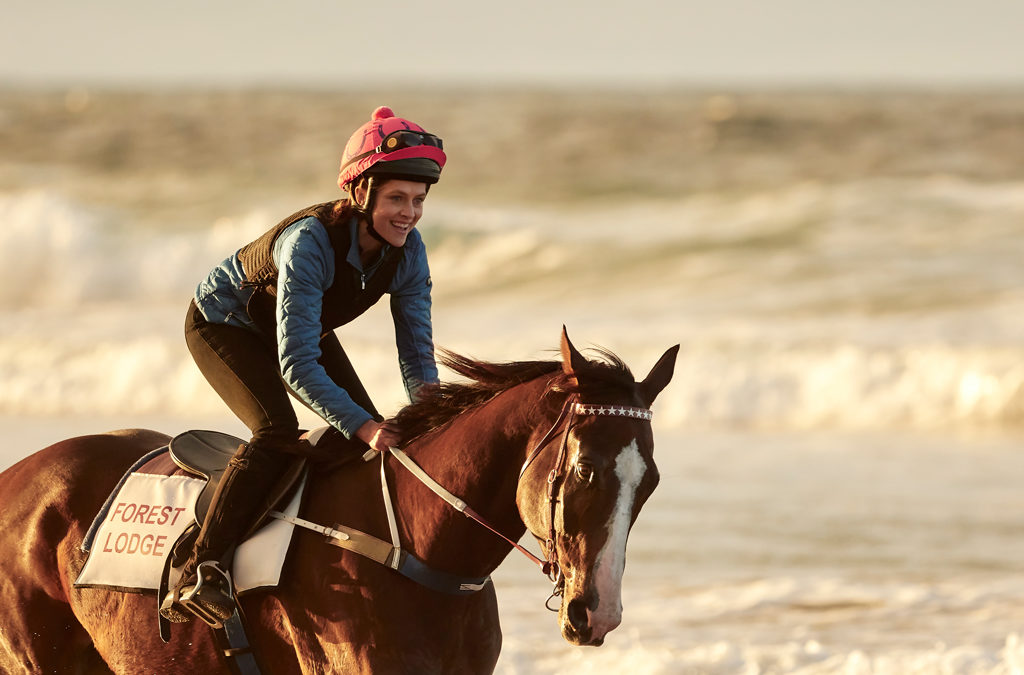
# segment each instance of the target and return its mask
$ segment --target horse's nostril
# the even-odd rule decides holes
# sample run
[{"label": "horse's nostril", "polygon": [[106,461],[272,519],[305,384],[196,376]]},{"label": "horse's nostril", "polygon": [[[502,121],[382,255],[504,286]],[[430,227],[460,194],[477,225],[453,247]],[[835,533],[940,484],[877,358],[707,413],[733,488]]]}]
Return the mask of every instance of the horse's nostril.
[{"label": "horse's nostril", "polygon": [[571,626],[578,631],[588,626],[588,617],[586,604],[581,599],[571,600],[567,608],[567,617]]}]

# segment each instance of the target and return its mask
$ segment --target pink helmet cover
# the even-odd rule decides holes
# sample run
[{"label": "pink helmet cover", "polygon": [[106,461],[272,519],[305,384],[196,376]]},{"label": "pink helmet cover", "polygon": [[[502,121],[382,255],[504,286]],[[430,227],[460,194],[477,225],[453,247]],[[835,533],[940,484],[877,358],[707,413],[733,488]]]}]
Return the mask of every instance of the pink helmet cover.
[{"label": "pink helmet cover", "polygon": [[374,110],[369,121],[356,130],[350,138],[346,146],[342,157],[338,180],[339,187],[344,188],[370,167],[381,161],[393,161],[410,158],[424,158],[432,160],[443,168],[446,161],[446,156],[442,149],[427,144],[412,147],[408,147],[386,153],[378,150],[385,137],[392,133],[403,129],[426,134],[423,128],[407,119],[396,117],[390,107],[382,106]]}]

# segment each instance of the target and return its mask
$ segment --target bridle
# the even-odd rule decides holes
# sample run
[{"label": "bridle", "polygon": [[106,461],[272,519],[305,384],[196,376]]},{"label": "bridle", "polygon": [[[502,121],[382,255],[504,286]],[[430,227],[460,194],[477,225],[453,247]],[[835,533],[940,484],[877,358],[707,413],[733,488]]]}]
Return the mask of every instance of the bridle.
[{"label": "bridle", "polygon": [[559,415],[552,426],[527,457],[520,471],[518,480],[521,481],[526,471],[557,433],[560,426],[565,422],[555,462],[547,477],[548,531],[544,545],[546,560],[541,560],[518,545],[513,544],[540,566],[542,571],[554,583],[554,588],[545,605],[549,610],[557,611],[557,607],[550,607],[551,600],[562,595],[564,588],[564,579],[558,559],[555,523],[559,492],[567,474],[566,468],[568,440],[574,417],[578,415],[603,416],[618,416],[650,421],[654,418],[651,409],[617,405],[607,405],[579,403],[577,394],[568,397]]}]

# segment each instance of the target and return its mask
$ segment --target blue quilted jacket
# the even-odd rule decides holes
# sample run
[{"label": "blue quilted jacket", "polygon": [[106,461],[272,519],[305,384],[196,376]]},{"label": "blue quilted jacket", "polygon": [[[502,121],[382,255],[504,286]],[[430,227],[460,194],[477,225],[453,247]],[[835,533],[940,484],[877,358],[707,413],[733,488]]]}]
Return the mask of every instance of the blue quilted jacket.
[{"label": "blue quilted jacket", "polygon": [[[320,313],[324,291],[332,285],[335,274],[335,256],[326,230],[319,220],[310,216],[289,226],[274,242],[273,257],[279,271],[277,291],[277,342],[279,363],[285,383],[324,420],[350,438],[372,416],[353,401],[347,392],[333,382],[319,363]],[[424,383],[437,383],[438,376],[434,353],[431,318],[431,283],[425,248],[418,231],[414,229],[406,239],[405,253],[389,288],[401,374],[410,400]],[[252,292],[236,252],[221,263],[198,285],[195,295],[196,304],[207,320],[259,331],[245,309]],[[360,261],[356,219],[349,222],[351,245],[345,260],[367,279],[373,278],[383,256],[364,270]]]}]

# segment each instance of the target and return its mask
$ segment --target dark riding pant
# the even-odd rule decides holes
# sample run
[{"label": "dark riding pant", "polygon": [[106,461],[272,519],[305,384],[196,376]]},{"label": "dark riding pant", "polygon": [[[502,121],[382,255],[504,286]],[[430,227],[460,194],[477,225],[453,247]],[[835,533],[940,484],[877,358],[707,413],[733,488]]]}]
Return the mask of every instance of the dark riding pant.
[{"label": "dark riding pant", "polygon": [[[291,390],[282,380],[275,346],[254,332],[243,328],[207,321],[193,301],[189,307],[185,324],[186,343],[199,369],[217,393],[250,430],[252,435],[250,442],[241,446],[230,462],[212,502],[197,543],[192,563],[213,559],[226,560],[261,511],[272,506],[262,503],[295,455],[288,451],[298,443],[300,432],[291,400]],[[320,341],[321,357],[319,361],[333,381],[348,392],[354,401],[377,419],[381,419],[336,336],[330,333]]]}]

